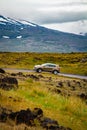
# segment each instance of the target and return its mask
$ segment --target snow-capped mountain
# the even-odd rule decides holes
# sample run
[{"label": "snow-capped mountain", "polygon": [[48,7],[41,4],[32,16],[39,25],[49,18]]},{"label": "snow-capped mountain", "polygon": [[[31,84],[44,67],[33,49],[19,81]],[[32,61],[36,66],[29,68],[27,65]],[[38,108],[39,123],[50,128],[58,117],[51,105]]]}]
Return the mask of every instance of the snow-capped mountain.
[{"label": "snow-capped mountain", "polygon": [[2,16],[1,14],[0,17],[0,39],[1,37],[6,38],[19,38],[26,37],[28,34],[29,29],[37,27],[38,25],[35,24],[24,20],[17,20]]},{"label": "snow-capped mountain", "polygon": [[36,27],[37,25],[27,21],[23,20],[15,20],[8,17],[3,17],[5,16],[0,15],[0,24],[5,24],[6,26],[7,23],[19,25],[23,25],[22,24]]},{"label": "snow-capped mountain", "polygon": [[50,29],[44,27],[25,20],[19,20],[13,19],[0,15],[0,51],[29,51],[46,52],[70,52],[87,51],[87,34],[83,35],[82,34],[78,35],[73,34],[71,33],[67,33]]}]

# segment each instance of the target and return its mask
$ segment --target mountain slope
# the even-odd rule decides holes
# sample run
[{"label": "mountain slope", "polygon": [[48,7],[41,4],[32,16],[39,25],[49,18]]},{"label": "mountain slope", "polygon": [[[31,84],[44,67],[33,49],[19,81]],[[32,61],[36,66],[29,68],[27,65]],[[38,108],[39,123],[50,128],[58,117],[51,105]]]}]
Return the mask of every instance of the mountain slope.
[{"label": "mountain slope", "polygon": [[0,47],[0,51],[29,51],[46,52],[66,52],[83,51],[87,51],[87,35],[83,36],[79,35],[71,34],[58,31],[57,31],[43,27],[33,23],[23,20],[15,20],[10,18],[6,18],[6,17],[0,15]]}]

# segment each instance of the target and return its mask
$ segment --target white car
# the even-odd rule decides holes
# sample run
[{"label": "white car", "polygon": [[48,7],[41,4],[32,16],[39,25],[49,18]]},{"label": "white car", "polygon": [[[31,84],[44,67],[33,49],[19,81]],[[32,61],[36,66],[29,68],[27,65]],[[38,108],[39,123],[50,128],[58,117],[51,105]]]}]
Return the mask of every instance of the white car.
[{"label": "white car", "polygon": [[36,65],[34,66],[34,70],[39,73],[41,73],[42,71],[49,72],[53,72],[51,73],[56,74],[60,73],[60,69],[59,65],[58,65],[51,63],[44,63],[46,64]]}]

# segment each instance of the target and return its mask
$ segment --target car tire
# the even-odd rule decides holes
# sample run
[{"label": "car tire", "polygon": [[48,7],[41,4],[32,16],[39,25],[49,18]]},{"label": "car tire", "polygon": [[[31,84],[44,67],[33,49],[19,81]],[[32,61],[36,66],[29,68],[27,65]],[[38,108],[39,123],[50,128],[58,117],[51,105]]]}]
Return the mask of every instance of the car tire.
[{"label": "car tire", "polygon": [[57,75],[59,73],[56,69],[55,71],[54,69],[53,74]]},{"label": "car tire", "polygon": [[40,68],[36,70],[38,71],[36,72],[41,73],[42,71],[42,69]]}]

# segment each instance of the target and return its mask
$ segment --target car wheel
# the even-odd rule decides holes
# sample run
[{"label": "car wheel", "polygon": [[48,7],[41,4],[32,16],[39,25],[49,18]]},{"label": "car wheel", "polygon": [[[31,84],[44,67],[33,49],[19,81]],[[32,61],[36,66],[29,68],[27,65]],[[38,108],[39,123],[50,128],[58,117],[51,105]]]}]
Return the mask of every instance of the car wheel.
[{"label": "car wheel", "polygon": [[37,72],[40,73],[42,72],[42,69],[38,68],[40,69],[37,69]]},{"label": "car wheel", "polygon": [[59,71],[55,70],[54,69],[53,74],[57,75],[59,73],[57,72]]}]

